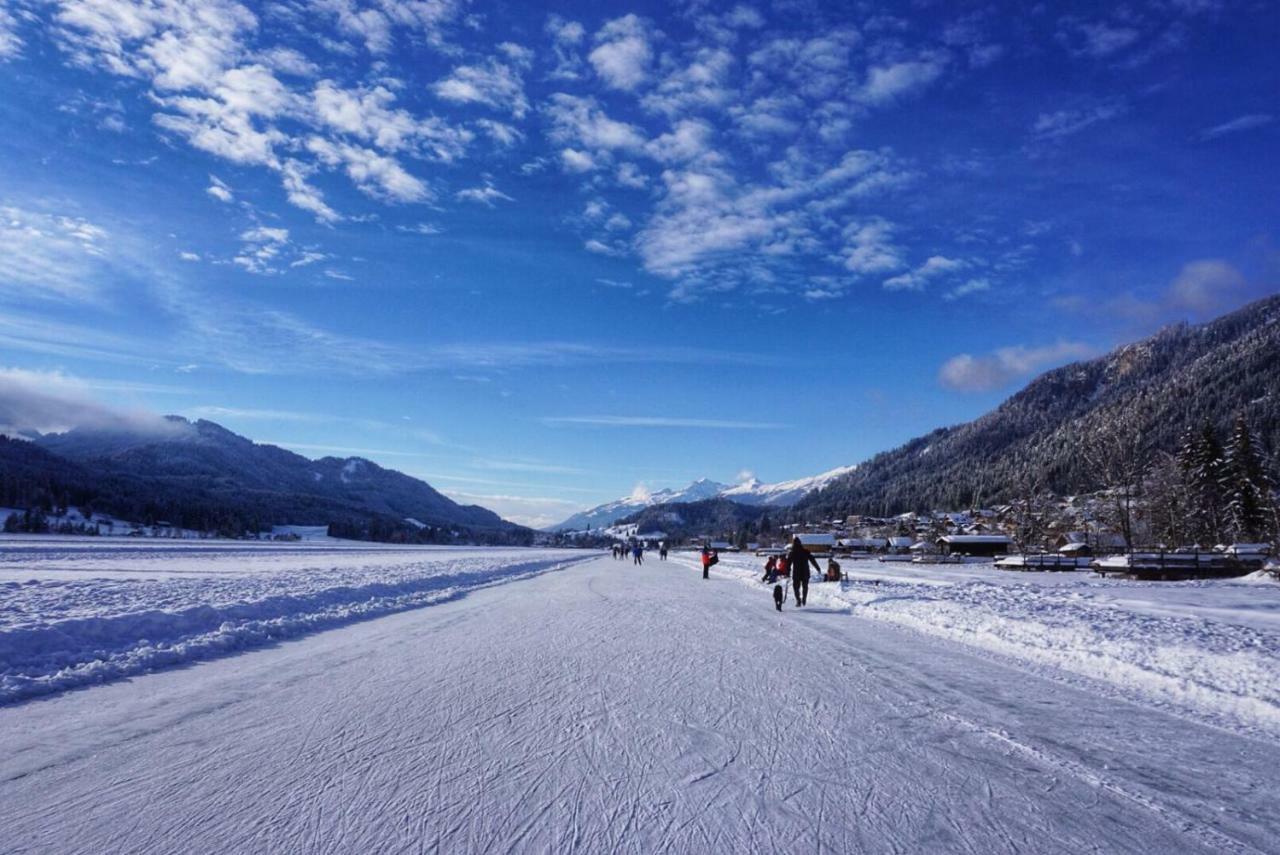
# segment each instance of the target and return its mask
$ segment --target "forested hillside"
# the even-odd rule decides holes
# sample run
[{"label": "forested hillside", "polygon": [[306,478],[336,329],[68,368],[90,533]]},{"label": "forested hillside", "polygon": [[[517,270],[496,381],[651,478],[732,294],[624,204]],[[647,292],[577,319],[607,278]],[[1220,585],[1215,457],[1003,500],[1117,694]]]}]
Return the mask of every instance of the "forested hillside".
[{"label": "forested hillside", "polygon": [[448,541],[457,538],[499,542],[529,542],[533,533],[481,507],[458,505],[424,482],[361,458],[325,458],[314,461],[275,446],[255,443],[216,424],[170,417],[160,430],[134,432],[77,430],[25,440],[0,438],[0,504],[11,507],[84,508],[147,525],[160,519],[182,528],[232,535],[267,529],[276,524],[327,525],[343,536],[384,540]]},{"label": "forested hillside", "polygon": [[1153,460],[1158,453],[1177,453],[1187,434],[1208,423],[1222,436],[1230,435],[1238,416],[1243,416],[1263,453],[1271,456],[1280,445],[1280,296],[1273,296],[1201,326],[1177,325],[1097,359],[1050,370],[988,414],[966,424],[940,429],[880,455],[799,503],[796,516],[811,519],[854,513],[885,515],[908,511],[988,505],[1043,491],[1065,494],[1087,492],[1115,484],[1115,473],[1106,471],[1137,460]]}]

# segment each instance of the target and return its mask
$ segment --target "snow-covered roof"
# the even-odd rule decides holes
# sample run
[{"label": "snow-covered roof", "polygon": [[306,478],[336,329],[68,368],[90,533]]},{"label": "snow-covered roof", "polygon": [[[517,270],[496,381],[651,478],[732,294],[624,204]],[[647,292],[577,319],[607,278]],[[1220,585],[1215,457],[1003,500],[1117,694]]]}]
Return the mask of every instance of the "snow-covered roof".
[{"label": "snow-covered roof", "polygon": [[886,538],[879,538],[872,537],[868,538],[843,538],[838,541],[838,545],[846,547],[860,547],[879,548],[887,545]]},{"label": "snow-covered roof", "polygon": [[950,544],[1007,544],[1012,542],[1011,538],[1005,535],[944,535],[938,541]]},{"label": "snow-covered roof", "polygon": [[831,534],[809,533],[801,533],[797,535],[803,544],[807,546],[812,545],[835,545],[835,536]]}]

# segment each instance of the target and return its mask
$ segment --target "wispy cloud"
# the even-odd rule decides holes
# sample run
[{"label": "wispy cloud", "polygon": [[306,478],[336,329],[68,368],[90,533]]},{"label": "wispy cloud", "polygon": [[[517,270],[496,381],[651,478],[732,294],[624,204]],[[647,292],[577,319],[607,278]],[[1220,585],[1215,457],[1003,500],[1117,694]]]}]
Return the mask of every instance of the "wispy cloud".
[{"label": "wispy cloud", "polygon": [[109,268],[110,235],[104,228],[82,217],[55,214],[9,206],[0,206],[0,268],[6,287],[0,291],[0,298],[19,290],[24,296],[50,300],[96,302],[100,297],[101,277]]},{"label": "wispy cloud", "polygon": [[1226,122],[1203,130],[1199,135],[1200,141],[1208,141],[1224,136],[1243,132],[1271,125],[1276,121],[1275,116],[1268,114],[1247,114]]},{"label": "wispy cloud", "polygon": [[541,420],[544,424],[551,426],[575,426],[621,428],[671,428],[727,430],[773,430],[786,429],[788,425],[779,423],[710,419],[638,416],[575,416],[573,417],[548,417]]}]

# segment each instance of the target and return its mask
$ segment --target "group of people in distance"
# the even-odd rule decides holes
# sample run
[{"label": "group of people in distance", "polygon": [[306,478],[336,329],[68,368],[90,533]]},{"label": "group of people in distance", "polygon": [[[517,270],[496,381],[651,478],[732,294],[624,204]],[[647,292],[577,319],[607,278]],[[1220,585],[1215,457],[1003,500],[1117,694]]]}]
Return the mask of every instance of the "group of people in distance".
[{"label": "group of people in distance", "polygon": [[[803,607],[807,602],[811,566],[814,571],[824,572],[810,551],[806,548],[799,536],[795,536],[786,552],[779,555],[770,555],[767,559],[761,581],[774,585],[773,593],[776,609],[781,611],[785,596],[785,591],[778,577],[790,577],[797,606]],[[637,540],[630,543],[616,543],[611,547],[614,559],[623,560],[630,554],[634,564],[642,565],[645,549],[644,543]],[[718,552],[706,544],[701,551],[702,579],[709,579],[709,569],[719,561]],[[823,581],[842,581],[841,566],[833,557],[829,557]],[[668,554],[666,541],[659,543],[659,558],[666,561]]]},{"label": "group of people in distance", "polygon": [[[615,543],[611,548],[611,553],[614,559],[624,560],[630,555],[635,565],[643,565],[643,560],[646,549],[643,541],[633,541],[630,545],[623,543]],[[668,553],[666,542],[662,540],[659,544],[658,550],[660,560],[667,561]]]},{"label": "group of people in distance", "polygon": [[[782,584],[778,582],[779,577],[790,577],[794,591],[796,604],[801,607],[806,605],[810,578],[810,567],[822,573],[822,569],[812,554],[803,544],[799,536],[795,536],[787,552],[780,555],[772,555],[768,557],[761,581],[774,585],[774,599],[777,610],[781,611],[785,592]],[[828,561],[822,581],[840,581],[842,577],[839,563],[832,556]]]}]

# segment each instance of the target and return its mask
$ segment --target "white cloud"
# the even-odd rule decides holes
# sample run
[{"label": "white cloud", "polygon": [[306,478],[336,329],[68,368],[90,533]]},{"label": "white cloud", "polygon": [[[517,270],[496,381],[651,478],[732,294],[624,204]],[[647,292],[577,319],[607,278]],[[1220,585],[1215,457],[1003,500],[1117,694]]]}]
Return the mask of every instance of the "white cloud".
[{"label": "white cloud", "polygon": [[[362,191],[388,202],[423,201],[431,196],[425,184],[408,173],[393,154],[449,163],[464,156],[475,133],[432,116],[418,116],[394,105],[397,81],[384,75],[376,85],[348,89],[331,79],[310,83],[319,68],[297,49],[265,42],[274,36],[248,7],[234,0],[57,0],[55,36],[75,64],[148,82],[157,111],[151,121],[164,133],[181,138],[195,148],[239,164],[261,166],[279,173],[288,200],[327,224],[342,219],[308,180],[317,165],[344,170]],[[334,18],[342,32],[360,39],[371,52],[388,50],[398,29],[410,30],[416,38],[442,50],[444,29],[458,18],[462,4],[453,0],[316,0],[313,7]],[[505,70],[526,67],[532,55],[518,45],[499,45]],[[483,129],[504,146],[518,138],[518,131],[496,123]],[[226,202],[229,188],[213,184],[209,193]],[[523,111],[519,95],[510,108]],[[491,86],[482,97],[497,96]]]},{"label": "white cloud", "polygon": [[321,137],[313,136],[307,140],[306,147],[323,163],[332,167],[343,167],[348,175],[358,188],[372,197],[392,202],[423,202],[432,198],[433,194],[424,182],[407,172],[395,159],[370,149],[345,143],[335,143]]},{"label": "white cloud", "polygon": [[229,203],[233,201],[234,197],[232,192],[228,186],[214,175],[209,175],[210,184],[206,189],[206,193],[216,199],[225,203]]},{"label": "white cloud", "polygon": [[524,92],[524,86],[520,68],[528,62],[524,54],[516,54],[523,59],[523,63],[505,63],[492,59],[481,65],[465,65],[455,68],[451,74],[433,85],[432,90],[438,97],[452,102],[481,104],[495,109],[509,112],[517,119],[523,118],[528,110],[529,104]]},{"label": "white cloud", "polygon": [[548,76],[552,79],[561,80],[576,80],[582,76],[583,61],[576,47],[584,40],[585,30],[582,24],[576,21],[568,20],[556,14],[550,14],[543,30],[552,38],[552,49],[555,60],[555,66]]},{"label": "white cloud", "polygon": [[512,197],[495,188],[492,184],[487,184],[481,187],[468,188],[457,192],[454,196],[461,201],[468,201],[492,207],[497,200],[507,201],[515,201]]},{"label": "white cloud", "polygon": [[479,128],[496,144],[503,147],[510,147],[524,139],[524,134],[516,128],[506,123],[490,119],[477,119],[474,124]]},{"label": "white cloud", "polygon": [[400,225],[396,227],[398,231],[426,236],[432,236],[442,234],[444,230],[435,224],[423,222],[411,225]]},{"label": "white cloud", "polygon": [[986,278],[973,278],[949,290],[944,296],[944,300],[953,301],[965,296],[990,290],[992,286],[990,280]]},{"label": "white cloud", "polygon": [[645,148],[646,153],[659,162],[668,163],[688,162],[714,156],[712,144],[714,129],[709,122],[699,119],[683,119],[676,122],[672,130],[650,141]]},{"label": "white cloud", "polygon": [[567,172],[576,173],[590,172],[596,168],[595,159],[587,152],[565,147],[560,154],[562,165]]},{"label": "white cloud", "polygon": [[1212,140],[1224,136],[1267,126],[1276,122],[1275,116],[1268,114],[1250,114],[1240,116],[1230,121],[1205,129],[1200,134],[1198,138],[1202,141]]},{"label": "white cloud", "polygon": [[628,162],[620,163],[616,176],[616,180],[621,185],[633,189],[643,189],[647,187],[649,182],[647,176],[644,175],[635,164]]},{"label": "white cloud", "polygon": [[1184,265],[1169,287],[1168,300],[1174,309],[1186,311],[1201,317],[1209,316],[1235,304],[1241,299],[1246,287],[1245,277],[1230,263],[1219,259],[1206,259],[1188,263]]},{"label": "white cloud", "polygon": [[866,80],[858,93],[858,99],[864,103],[878,105],[894,102],[924,89],[941,76],[947,61],[946,55],[939,53],[908,61],[901,61],[873,67],[868,71]]},{"label": "white cloud", "polygon": [[453,127],[436,117],[418,118],[404,109],[392,107],[396,95],[383,85],[367,89],[346,89],[329,79],[318,82],[313,94],[313,106],[317,117],[326,128],[352,136],[387,152],[411,152],[417,156],[449,163],[461,157],[474,135],[466,129]]},{"label": "white cloud", "polygon": [[17,34],[17,21],[6,8],[0,6],[0,62],[13,59],[20,55],[24,42]]},{"label": "white cloud", "polygon": [[364,0],[313,0],[314,7],[333,16],[342,31],[361,40],[368,51],[374,54],[385,54],[394,46],[396,27],[405,28],[431,46],[440,50],[446,49],[447,28],[461,17],[466,7],[465,0]]},{"label": "white cloud", "polygon": [[104,229],[81,217],[57,215],[0,205],[0,268],[6,287],[0,290],[0,296],[8,296],[17,291],[27,296],[45,299],[80,301],[95,301],[99,293],[97,274],[107,269],[110,235]]},{"label": "white cloud", "polygon": [[647,79],[653,56],[651,26],[633,13],[607,22],[595,36],[596,46],[587,57],[598,74],[608,86],[616,89],[633,90]]},{"label": "white cloud", "polygon": [[281,177],[288,201],[296,207],[312,213],[318,222],[329,223],[340,221],[342,217],[325,202],[322,193],[307,181],[314,168],[309,165],[293,159],[287,159],[280,165]]},{"label": "white cloud", "polygon": [[15,435],[34,432],[45,433],[60,433],[76,428],[95,428],[152,432],[158,434],[177,434],[190,429],[188,425],[168,421],[154,414],[141,410],[129,410],[107,406],[95,400],[91,393],[96,384],[60,372],[32,371],[15,368],[0,368],[0,434]]},{"label": "white cloud", "polygon": [[949,359],[940,369],[939,381],[944,387],[963,392],[984,392],[1002,388],[1017,380],[1057,364],[1090,357],[1096,352],[1088,345],[1078,342],[1060,341],[1055,344],[1041,347],[1014,346],[999,349],[989,355],[976,357],[966,353]]},{"label": "white cloud", "polygon": [[886,290],[922,290],[927,282],[935,278],[963,269],[968,266],[967,262],[938,255],[929,258],[922,264],[913,270],[887,280],[882,284]]},{"label": "white cloud", "polygon": [[239,253],[231,261],[248,272],[261,275],[276,274],[282,272],[279,266],[283,261],[282,255],[290,246],[289,231],[283,228],[265,227],[260,226],[241,232],[240,239],[244,245]]},{"label": "white cloud", "polygon": [[1068,19],[1063,22],[1057,38],[1073,53],[1094,58],[1104,58],[1112,55],[1136,42],[1141,35],[1140,31],[1130,26],[1112,24],[1100,21],[1090,22]]},{"label": "white cloud", "polygon": [[900,268],[903,264],[900,251],[892,241],[894,226],[886,220],[878,218],[866,222],[849,224],[843,231],[846,242],[843,252],[844,266],[849,270],[859,274],[871,274],[887,272]]},{"label": "white cloud", "polygon": [[635,150],[643,147],[646,140],[642,131],[634,125],[612,119],[606,115],[594,99],[558,93],[551,96],[546,111],[552,125],[550,135],[553,142],[576,144],[595,152],[610,152],[620,150]]},{"label": "white cloud", "polygon": [[729,74],[735,63],[733,55],[723,48],[702,48],[697,50],[688,66],[671,74],[661,81],[657,88],[642,99],[642,104],[646,109],[673,117],[685,115],[694,110],[724,108],[736,95],[728,87]]},{"label": "white cloud", "polygon": [[620,249],[593,238],[589,239],[584,242],[584,248],[590,252],[601,255],[616,256],[624,254]]},{"label": "white cloud", "polygon": [[1032,128],[1033,136],[1043,140],[1055,139],[1075,134],[1097,123],[1123,115],[1127,108],[1123,102],[1116,100],[1080,108],[1065,109],[1039,114]]}]

